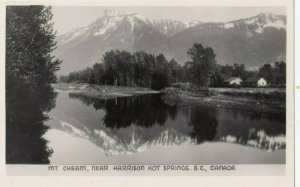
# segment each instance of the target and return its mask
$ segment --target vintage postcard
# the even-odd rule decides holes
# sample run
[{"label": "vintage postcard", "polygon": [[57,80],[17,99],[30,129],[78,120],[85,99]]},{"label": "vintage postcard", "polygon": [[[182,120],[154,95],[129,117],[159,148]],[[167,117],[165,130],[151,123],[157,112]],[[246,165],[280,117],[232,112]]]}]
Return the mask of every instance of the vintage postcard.
[{"label": "vintage postcard", "polygon": [[165,184],[179,185],[189,176],[193,176],[187,184],[195,187],[201,183],[207,186],[217,185],[215,179],[225,175],[223,186],[232,185],[232,180],[244,186],[294,186],[294,104],[293,83],[294,79],[293,12],[293,1],[257,1],[241,4],[236,1],[203,3],[192,1],[187,4],[177,1],[172,3],[146,2],[107,2],[95,1],[88,4],[81,2],[7,2],[1,4],[1,14],[4,18],[1,33],[3,39],[1,69],[3,73],[3,101],[1,110],[3,142],[3,184],[7,186],[19,186],[46,175],[53,185],[72,185],[50,179],[54,177],[81,176],[81,179],[69,177],[67,181],[81,180],[76,185],[96,185],[92,181],[109,186],[121,185],[131,186],[129,180],[137,180],[134,185],[148,185],[144,181],[151,180],[159,182],[171,177]]}]

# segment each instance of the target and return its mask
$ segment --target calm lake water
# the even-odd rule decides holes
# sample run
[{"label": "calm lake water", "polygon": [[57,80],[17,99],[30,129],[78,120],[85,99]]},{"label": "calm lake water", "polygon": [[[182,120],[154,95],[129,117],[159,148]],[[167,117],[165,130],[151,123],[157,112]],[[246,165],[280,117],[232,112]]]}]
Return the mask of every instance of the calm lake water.
[{"label": "calm lake water", "polygon": [[[160,94],[151,94],[128,97],[122,97],[114,99],[97,99],[84,96],[77,93],[58,92],[55,107],[49,112],[51,120],[46,123],[50,128],[64,132],[74,137],[86,140],[102,150],[106,157],[113,157],[117,155],[130,155],[153,149],[152,148],[188,145],[197,146],[210,142],[222,142],[233,145],[240,145],[264,152],[268,152],[272,153],[280,149],[285,150],[285,116],[283,115],[254,112],[195,105],[191,106],[169,106],[162,101]],[[63,151],[53,148],[54,154],[58,151]],[[73,147],[77,145],[69,145],[66,147]]]}]

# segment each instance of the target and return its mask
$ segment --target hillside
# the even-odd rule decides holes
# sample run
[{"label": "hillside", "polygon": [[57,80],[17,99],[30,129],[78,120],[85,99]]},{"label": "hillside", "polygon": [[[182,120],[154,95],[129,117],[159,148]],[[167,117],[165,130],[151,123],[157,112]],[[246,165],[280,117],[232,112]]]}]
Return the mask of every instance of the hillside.
[{"label": "hillside", "polygon": [[58,46],[54,54],[58,57],[63,60],[59,74],[63,74],[82,69],[97,62],[101,62],[102,55],[108,50],[115,49],[125,50],[132,52],[141,50],[155,54],[162,53],[168,58],[174,58],[182,65],[188,60],[186,52],[195,42],[201,43],[205,46],[212,46],[216,53],[218,62],[222,64],[244,63],[247,68],[256,68],[265,63],[270,63],[280,59],[285,61],[286,37],[286,17],[284,16],[265,13],[260,14],[254,17],[223,23],[204,23],[200,21],[193,21],[187,22],[172,20],[154,20],[135,13],[109,10],[104,12],[104,15],[89,25],[85,27],[75,29],[56,38]]}]

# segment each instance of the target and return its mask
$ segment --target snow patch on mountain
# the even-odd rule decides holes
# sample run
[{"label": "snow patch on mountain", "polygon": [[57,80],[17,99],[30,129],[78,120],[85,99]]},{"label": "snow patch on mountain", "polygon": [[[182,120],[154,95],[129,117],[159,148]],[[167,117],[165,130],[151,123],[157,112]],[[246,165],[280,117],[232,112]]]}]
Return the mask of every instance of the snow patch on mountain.
[{"label": "snow patch on mountain", "polygon": [[132,18],[131,16],[127,18],[127,20],[130,24],[131,28],[132,33],[135,25],[135,22],[133,18],[133,16]]},{"label": "snow patch on mountain", "polygon": [[60,42],[62,43],[66,43],[73,40],[86,33],[89,29],[88,27],[84,27],[84,28],[75,29],[72,31],[66,34],[62,41]]},{"label": "snow patch on mountain", "polygon": [[168,35],[172,35],[185,29],[196,26],[202,23],[203,22],[197,21],[183,21],[164,19],[159,20],[157,19],[147,19],[146,22],[152,25],[156,28],[161,32]]},{"label": "snow patch on mountain", "polygon": [[182,23],[184,23],[186,28],[192,27],[202,24],[202,22],[197,20],[192,20],[194,21],[186,21]]},{"label": "snow patch on mountain", "polygon": [[223,27],[226,29],[229,29],[234,27],[234,24],[232,23],[225,23]]},{"label": "snow patch on mountain", "polygon": [[119,16],[115,16],[117,17],[109,18],[104,18],[101,25],[103,26],[101,27],[100,25],[100,27],[94,34],[94,36],[103,35],[108,31],[110,31],[114,29],[118,24],[118,22],[119,24],[121,20],[122,22],[123,17]]},{"label": "snow patch on mountain", "polygon": [[105,10],[103,16],[98,19],[92,23],[88,26],[83,28],[74,29],[67,33],[63,35],[59,36],[59,38],[63,38],[59,42],[59,44],[64,44],[72,41],[85,34],[86,35],[82,37],[82,41],[90,35],[96,37],[101,37],[117,29],[120,24],[125,22],[129,23],[131,28],[132,33],[136,25],[144,24],[149,26],[164,34],[168,35],[172,35],[181,31],[187,28],[195,26],[200,24],[200,21],[189,21],[185,22],[181,21],[164,19],[151,19],[139,14],[131,12],[125,11]]},{"label": "snow patch on mountain", "polygon": [[266,23],[264,27],[273,27],[278,29],[282,29],[286,28],[285,23],[281,20],[277,20],[274,22],[268,22],[267,25]]},{"label": "snow patch on mountain", "polygon": [[235,21],[228,22],[221,24],[222,27],[226,29],[244,29],[248,31],[249,32],[250,31],[261,34],[262,33],[265,31],[265,28],[272,27],[278,29],[285,29],[286,27],[285,21],[285,17],[276,15],[269,13],[263,13],[254,17],[242,19]]},{"label": "snow patch on mountain", "polygon": [[260,34],[264,32],[264,29],[262,28],[256,28],[255,31],[256,33],[260,33]]},{"label": "snow patch on mountain", "polygon": [[[89,26],[73,30],[56,38],[57,44],[57,49],[52,53],[64,61],[58,74],[65,74],[83,69],[89,66],[102,57],[105,52],[112,49],[117,49],[131,51],[136,51],[143,50],[148,53],[163,53],[169,58],[173,58],[183,65],[187,60],[186,50],[195,42],[206,43],[206,45],[211,46],[216,50],[218,61],[230,64],[233,62],[244,63],[249,68],[260,66],[262,62],[277,60],[281,56],[280,60],[285,58],[285,40],[286,16],[267,14],[262,14],[252,17],[229,22],[211,23],[203,23],[200,21],[180,21],[164,19],[151,19],[139,14],[125,11],[106,11],[103,16],[93,22]],[[263,47],[261,48],[267,53],[262,53],[258,56],[249,55],[252,51],[247,52],[245,49],[255,47],[255,49],[273,42],[278,37],[278,49]],[[247,39],[259,37],[260,34],[265,34],[269,29],[274,31],[267,34],[271,37],[264,37],[259,40],[245,40],[246,44],[236,40],[236,46],[232,46],[232,42],[228,41],[231,37],[235,38],[237,33],[239,38]],[[229,55],[232,47],[242,50],[240,54]],[[219,41],[221,45],[216,45]],[[273,29],[278,29],[278,32]],[[222,38],[223,33],[225,37]]]},{"label": "snow patch on mountain", "polygon": [[150,20],[148,18],[144,16],[139,14],[135,14],[135,17],[140,20],[144,22],[146,22]]}]

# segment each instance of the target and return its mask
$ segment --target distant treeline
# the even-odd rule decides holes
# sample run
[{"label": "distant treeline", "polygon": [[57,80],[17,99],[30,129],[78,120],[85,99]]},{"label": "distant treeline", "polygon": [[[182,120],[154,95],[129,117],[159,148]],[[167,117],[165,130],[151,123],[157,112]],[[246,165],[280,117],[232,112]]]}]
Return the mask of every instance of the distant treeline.
[{"label": "distant treeline", "polygon": [[270,64],[265,64],[258,69],[258,71],[252,71],[246,70],[244,64],[239,65],[237,64],[232,65],[234,66],[227,65],[221,66],[223,65],[218,65],[216,69],[215,73],[212,77],[211,85],[216,86],[221,86],[224,80],[225,80],[231,77],[240,77],[244,82],[247,78],[254,77],[262,77],[266,79],[269,86],[284,86],[286,82],[286,63],[284,62],[277,62]]},{"label": "distant treeline", "polygon": [[263,77],[270,83],[268,84],[277,85],[285,85],[286,83],[286,63],[284,62],[276,62],[273,64],[264,64],[259,70],[258,75],[259,77]]},{"label": "distant treeline", "polygon": [[68,76],[64,76],[60,77],[60,81],[65,82],[69,82],[78,81],[87,83],[112,85],[121,86],[132,86],[146,87],[154,89],[159,89],[163,88],[173,82],[184,81],[188,81],[187,75],[187,71],[185,67],[182,67],[173,59],[169,61],[165,58],[163,54],[156,55],[148,54],[143,51],[136,52],[132,54],[126,51],[112,50],[113,51],[106,52],[103,57],[103,63],[97,63],[92,66],[80,71],[70,73]]},{"label": "distant treeline", "polygon": [[244,80],[250,77],[254,77],[258,76],[263,77],[271,84],[285,84],[285,62],[276,62],[274,65],[268,64],[263,65],[258,71],[247,71],[244,64],[224,65],[217,64],[214,53],[212,48],[209,47],[205,48],[200,44],[194,44],[192,48],[187,51],[187,53],[192,60],[187,62],[183,66],[177,63],[175,59],[167,60],[163,54],[155,55],[147,53],[143,51],[136,52],[132,54],[130,52],[117,50],[112,50],[104,54],[102,59],[103,63],[96,63],[92,66],[80,71],[69,73],[69,75],[60,77],[60,82],[75,82],[75,81],[94,84],[124,86],[135,87],[133,86],[145,87],[155,89],[162,89],[174,83],[185,82],[191,82],[195,87],[221,86],[225,80],[231,77],[239,77]]}]

